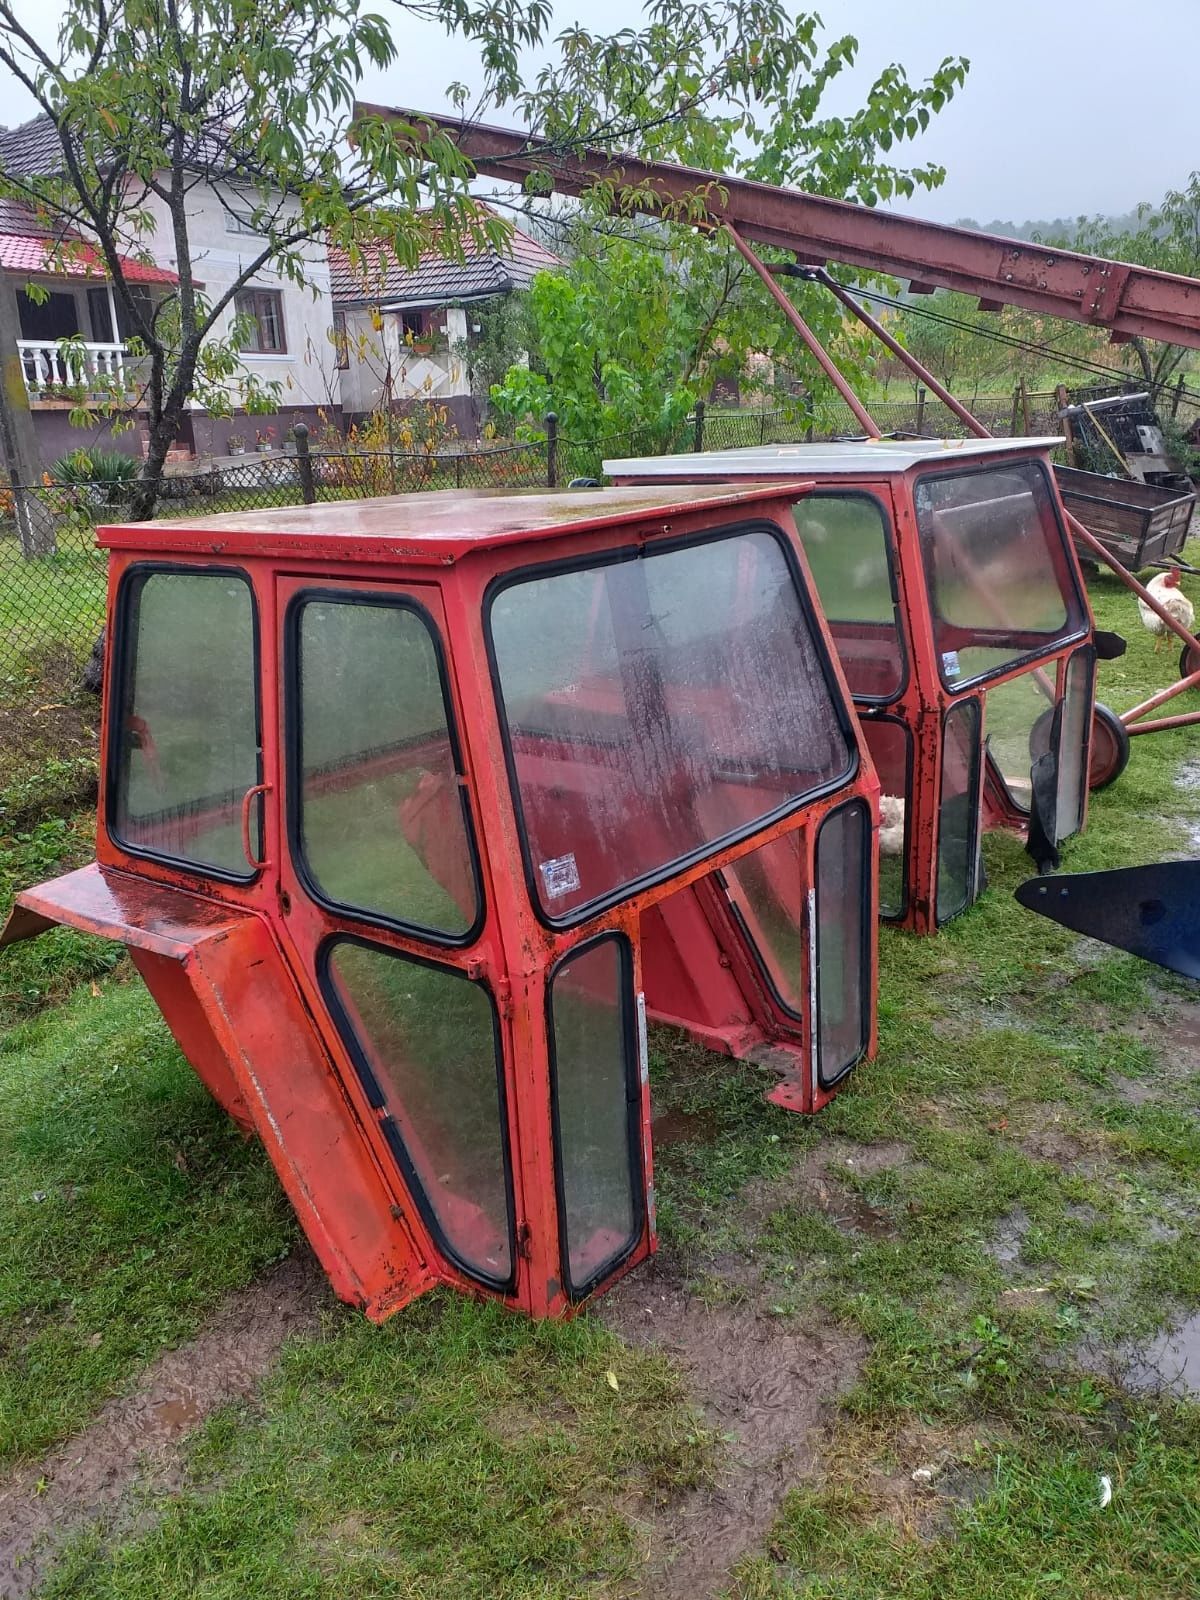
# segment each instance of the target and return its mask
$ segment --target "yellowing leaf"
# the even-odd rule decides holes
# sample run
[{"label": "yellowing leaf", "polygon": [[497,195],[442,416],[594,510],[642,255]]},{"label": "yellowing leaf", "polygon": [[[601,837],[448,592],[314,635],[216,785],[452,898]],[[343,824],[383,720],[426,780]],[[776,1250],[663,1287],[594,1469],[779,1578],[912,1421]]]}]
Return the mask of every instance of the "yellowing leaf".
[{"label": "yellowing leaf", "polygon": [[615,1372],[610,1369],[606,1373],[606,1381],[613,1391],[619,1392],[619,1384]]}]

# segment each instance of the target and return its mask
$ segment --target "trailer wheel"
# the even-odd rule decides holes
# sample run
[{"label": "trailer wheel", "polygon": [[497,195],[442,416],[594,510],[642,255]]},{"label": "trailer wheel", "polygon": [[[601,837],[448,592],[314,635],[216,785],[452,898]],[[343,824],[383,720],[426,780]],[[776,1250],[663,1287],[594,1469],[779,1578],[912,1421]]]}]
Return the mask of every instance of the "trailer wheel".
[{"label": "trailer wheel", "polygon": [[1188,645],[1184,645],[1181,650],[1179,668],[1180,679],[1186,678],[1200,670],[1200,652]]},{"label": "trailer wheel", "polygon": [[1111,785],[1121,774],[1129,762],[1131,747],[1128,732],[1118,716],[1106,705],[1096,702],[1091,729],[1089,759],[1089,789],[1099,790]]}]

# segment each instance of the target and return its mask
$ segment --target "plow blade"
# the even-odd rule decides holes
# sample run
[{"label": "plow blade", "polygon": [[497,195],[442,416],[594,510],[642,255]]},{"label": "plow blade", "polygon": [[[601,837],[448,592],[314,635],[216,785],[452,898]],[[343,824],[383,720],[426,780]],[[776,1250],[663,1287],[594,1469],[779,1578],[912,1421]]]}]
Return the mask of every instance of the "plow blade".
[{"label": "plow blade", "polygon": [[1200,860],[1184,860],[1088,873],[1052,875],[1027,880],[1016,889],[1016,898],[1023,906],[1071,929],[1187,977],[1200,978]]}]

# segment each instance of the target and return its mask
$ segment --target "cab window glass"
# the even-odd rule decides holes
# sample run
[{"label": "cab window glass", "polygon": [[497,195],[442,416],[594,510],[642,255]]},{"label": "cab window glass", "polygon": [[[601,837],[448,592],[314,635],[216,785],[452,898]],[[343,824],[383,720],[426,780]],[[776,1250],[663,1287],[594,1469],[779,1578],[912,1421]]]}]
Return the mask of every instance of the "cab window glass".
[{"label": "cab window glass", "polygon": [[881,503],[865,494],[818,494],[805,496],[794,508],[795,521],[850,690],[856,700],[885,701],[900,693],[905,679],[905,653],[898,607],[893,593],[892,536]]},{"label": "cab window glass", "polygon": [[385,1133],[430,1228],[463,1269],[485,1283],[504,1287],[512,1278],[515,1259],[504,1103],[494,1007],[487,989],[456,971],[409,959],[397,951],[347,938],[333,941],[325,953],[323,977],[335,1019],[352,1052],[367,1093],[382,1118]]},{"label": "cab window glass", "polygon": [[641,1224],[640,1109],[639,1076],[629,1009],[633,1001],[630,954],[624,941],[608,936],[580,951],[572,952],[555,971],[550,989],[552,1040],[552,1090],[556,1135],[556,1166],[560,1195],[560,1221],[569,1288],[574,1298],[582,1296],[631,1249]]},{"label": "cab window glass", "polygon": [[1084,618],[1065,539],[1046,475],[1039,463],[1026,461],[986,470],[924,478],[915,487],[915,505],[931,595],[936,648],[942,680],[953,689],[1043,652],[1083,626]]},{"label": "cab window glass", "polygon": [[412,606],[359,594],[302,597],[292,615],[294,693],[298,698],[293,758],[299,770],[292,797],[302,861],[320,898],[368,917],[400,922],[452,939],[464,936],[478,920],[478,895],[465,795],[458,778],[437,651],[430,622]]},{"label": "cab window glass", "polygon": [[[220,875],[244,878],[251,874],[242,837],[242,803],[247,791],[260,782],[255,609],[250,584],[238,571],[134,571],[126,577],[119,608],[118,664],[121,676],[113,700],[113,745],[109,827],[119,842],[130,849],[179,861]],[[251,804],[250,841],[256,857],[261,854],[261,810]]]},{"label": "cab window glass", "polygon": [[489,624],[529,867],[540,908],[551,921],[577,920],[587,906],[719,841],[751,832],[755,825],[847,775],[854,767],[842,703],[825,665],[779,536],[765,528],[669,550],[635,550],[579,570],[524,577],[502,589],[491,605]]}]

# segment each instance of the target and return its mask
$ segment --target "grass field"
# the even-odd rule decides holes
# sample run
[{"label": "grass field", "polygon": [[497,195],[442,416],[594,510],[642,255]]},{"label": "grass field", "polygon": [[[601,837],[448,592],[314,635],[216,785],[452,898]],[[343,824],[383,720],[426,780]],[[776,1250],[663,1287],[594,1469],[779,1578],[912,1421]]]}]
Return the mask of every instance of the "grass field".
[{"label": "grass field", "polygon": [[[764,1075],[694,1049],[664,1030],[652,1035],[661,1256],[573,1326],[532,1326],[489,1307],[435,1294],[377,1329],[318,1295],[316,1331],[292,1338],[255,1392],[199,1421],[173,1478],[129,1491],[94,1527],[81,1520],[44,1574],[45,1593],[80,1600],[400,1597],[404,1600],[666,1596],[810,1600],[1185,1600],[1200,1589],[1200,1407],[1146,1377],[1154,1339],[1200,1310],[1200,1023],[1190,986],[1023,913],[1010,891],[1031,869],[1014,839],[987,838],[988,894],[935,941],[882,933],[881,1053],[819,1118],[806,1122],[763,1103]],[[0,1508],[54,1494],[54,1445],[87,1428],[109,1396],[135,1391],[150,1366],[300,1241],[261,1152],[237,1138],[186,1067],[140,983],[98,947],[43,942],[35,971],[23,950],[0,957],[0,989],[12,1026],[0,1049]],[[1200,820],[1200,793],[1176,781],[1195,748],[1186,731],[1138,741],[1125,777],[1094,800],[1088,833],[1066,847],[1068,871],[1182,854]],[[85,853],[87,817],[69,797],[2,832],[0,868],[10,889]],[[1103,697],[1120,708],[1170,677],[1123,590],[1102,577],[1092,587],[1100,623],[1130,638],[1128,655],[1102,667]],[[739,1346],[763,1357],[737,1381],[762,1401],[742,1416],[714,1401]],[[667,1557],[698,1542],[715,1546],[713,1570],[689,1579]],[[810,1415],[800,1403],[833,1352],[842,1378]],[[756,1428],[780,1430],[769,1456],[756,1455]],[[786,1407],[771,1399],[789,1372]]]}]

